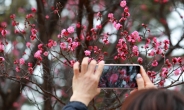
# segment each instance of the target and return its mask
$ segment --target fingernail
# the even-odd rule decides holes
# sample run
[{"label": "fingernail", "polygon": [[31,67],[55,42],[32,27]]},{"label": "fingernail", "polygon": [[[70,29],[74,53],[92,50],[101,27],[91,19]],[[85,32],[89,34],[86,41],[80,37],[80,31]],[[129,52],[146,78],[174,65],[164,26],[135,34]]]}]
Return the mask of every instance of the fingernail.
[{"label": "fingernail", "polygon": [[140,73],[138,73],[136,77],[137,79],[142,77]]}]

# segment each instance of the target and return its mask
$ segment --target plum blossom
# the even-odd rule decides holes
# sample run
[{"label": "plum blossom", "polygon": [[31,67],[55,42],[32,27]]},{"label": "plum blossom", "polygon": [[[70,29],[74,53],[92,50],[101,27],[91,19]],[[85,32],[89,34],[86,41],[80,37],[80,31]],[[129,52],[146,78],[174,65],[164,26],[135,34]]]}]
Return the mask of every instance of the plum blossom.
[{"label": "plum blossom", "polygon": [[36,8],[32,7],[34,8],[31,8],[31,11],[35,13],[37,11]]},{"label": "plum blossom", "polygon": [[66,45],[63,41],[61,44],[60,42],[60,48],[62,49],[66,49]]},{"label": "plum blossom", "polygon": [[5,37],[8,31],[4,29],[1,31],[2,36]]},{"label": "plum blossom", "polygon": [[21,59],[20,57],[19,62],[21,65],[25,64],[25,61],[22,57]]},{"label": "plum blossom", "polygon": [[121,24],[114,21],[113,24],[114,27],[118,30],[123,26]]},{"label": "plum blossom", "polygon": [[176,57],[172,59],[172,61],[174,64],[178,63],[182,63],[182,58],[180,57],[176,58]]},{"label": "plum blossom", "polygon": [[4,57],[0,57],[0,62],[1,64],[4,60],[5,61]]},{"label": "plum blossom", "polygon": [[155,54],[154,50],[151,50],[151,52],[147,54],[150,56],[154,56]]},{"label": "plum blossom", "polygon": [[126,1],[124,0],[120,2],[120,6],[124,8],[126,5]]},{"label": "plum blossom", "polygon": [[15,68],[16,72],[20,72],[20,67],[17,67]]},{"label": "plum blossom", "polygon": [[46,50],[43,54],[44,56],[48,56],[48,52]]},{"label": "plum blossom", "polygon": [[69,34],[67,30],[65,29],[64,28],[61,32],[61,35],[64,36],[68,36]]},{"label": "plum blossom", "polygon": [[137,46],[133,46],[132,50],[134,55],[137,56],[139,55],[138,47]]},{"label": "plum blossom", "polygon": [[154,67],[158,65],[157,59],[156,61],[155,59],[152,63],[152,67],[153,65]]},{"label": "plum blossom", "polygon": [[37,31],[36,29],[33,28],[31,29],[31,33],[34,37],[36,35]]},{"label": "plum blossom", "polygon": [[143,60],[141,57],[138,57],[137,62],[140,64],[142,64]]},{"label": "plum blossom", "polygon": [[31,43],[29,42],[27,42],[26,45],[29,49],[31,45]]},{"label": "plum blossom", "polygon": [[67,30],[70,34],[74,32],[74,27],[70,26]]},{"label": "plum blossom", "polygon": [[34,54],[34,57],[40,60],[42,60],[41,54],[42,52],[43,51],[39,50]]},{"label": "plum blossom", "polygon": [[109,44],[109,40],[108,39],[104,39],[102,40],[105,45]]},{"label": "plum blossom", "polygon": [[53,40],[50,39],[47,45],[49,48],[53,48],[52,47],[57,45],[57,42]]},{"label": "plum blossom", "polygon": [[90,56],[91,52],[89,50],[85,50],[84,52],[86,56]]}]

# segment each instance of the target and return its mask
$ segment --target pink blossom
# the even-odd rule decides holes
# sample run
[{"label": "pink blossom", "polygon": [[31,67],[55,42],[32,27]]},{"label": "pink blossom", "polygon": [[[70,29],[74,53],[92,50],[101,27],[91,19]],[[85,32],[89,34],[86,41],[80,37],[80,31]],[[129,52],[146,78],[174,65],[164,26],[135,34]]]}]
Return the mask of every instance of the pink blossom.
[{"label": "pink blossom", "polygon": [[124,10],[124,12],[128,13],[129,11],[128,7],[125,7]]},{"label": "pink blossom", "polygon": [[46,15],[45,18],[48,19],[49,19],[49,15]]},{"label": "pink blossom", "polygon": [[62,37],[59,33],[57,36],[58,38],[62,38]]},{"label": "pink blossom", "polygon": [[31,75],[33,72],[33,68],[32,67],[28,67],[28,71],[30,72]]},{"label": "pink blossom", "polygon": [[62,49],[66,49],[66,45],[63,41],[61,44],[60,42],[60,48]]},{"label": "pink blossom", "polygon": [[53,40],[50,39],[47,45],[49,48],[53,48],[52,47],[57,45],[57,42]]},{"label": "pink blossom", "polygon": [[22,57],[20,60],[19,58],[19,62],[21,65],[25,64],[25,61]]},{"label": "pink blossom", "polygon": [[150,56],[154,56],[155,54],[154,50],[151,50],[151,52],[147,54]]},{"label": "pink blossom", "polygon": [[4,60],[5,61],[4,57],[0,57],[0,62],[1,64]]},{"label": "pink blossom", "polygon": [[36,37],[36,35],[31,35],[30,38],[32,40],[34,40]]},{"label": "pink blossom", "polygon": [[3,52],[4,50],[4,45],[2,44],[0,44],[0,52]]},{"label": "pink blossom", "polygon": [[39,51],[40,50],[44,49],[42,48],[43,46],[43,44],[39,44],[38,47]]},{"label": "pink blossom", "polygon": [[133,46],[132,50],[134,55],[137,56],[139,55],[138,47],[137,46]]},{"label": "pink blossom", "polygon": [[137,62],[140,64],[142,64],[143,60],[141,57],[138,57]]},{"label": "pink blossom", "polygon": [[70,34],[74,32],[74,27],[70,26],[67,30]]},{"label": "pink blossom", "polygon": [[29,49],[31,45],[31,43],[29,42],[27,42],[26,45]]},{"label": "pink blossom", "polygon": [[101,29],[102,27],[102,25],[100,24],[96,26],[97,29]]},{"label": "pink blossom", "polygon": [[36,29],[33,28],[31,29],[31,33],[34,37],[36,35],[37,31]]},{"label": "pink blossom", "polygon": [[16,72],[20,72],[20,67],[17,67],[15,68]]},{"label": "pink blossom", "polygon": [[8,31],[4,29],[1,31],[2,36],[5,37]]},{"label": "pink blossom", "polygon": [[91,52],[89,50],[85,50],[84,52],[86,56],[90,56]]},{"label": "pink blossom", "polygon": [[34,17],[33,14],[27,14],[26,17],[26,19],[29,19]]},{"label": "pink blossom", "polygon": [[36,8],[32,7],[34,8],[31,8],[32,12],[36,12],[37,11]]},{"label": "pink blossom", "polygon": [[114,21],[113,24],[116,29],[118,30],[123,26],[121,24]]},{"label": "pink blossom", "polygon": [[48,52],[46,50],[43,54],[44,56],[48,56]]},{"label": "pink blossom", "polygon": [[132,38],[138,41],[141,41],[141,37],[140,37],[138,32],[136,31],[135,31],[131,33]]},{"label": "pink blossom", "polygon": [[158,65],[157,59],[156,61],[155,59],[152,63],[152,67],[153,65],[154,67]]},{"label": "pink blossom", "polygon": [[123,7],[127,6],[126,5],[126,1],[124,0],[120,2],[120,6]]},{"label": "pink blossom", "polygon": [[67,41],[68,43],[72,43],[72,38],[68,38]]},{"label": "pink blossom", "polygon": [[34,65],[32,63],[28,63],[28,66],[31,67]]},{"label": "pink blossom", "polygon": [[109,44],[109,40],[107,39],[103,39],[103,42],[105,45]]},{"label": "pink blossom", "polygon": [[113,13],[109,13],[108,16],[108,18],[113,19],[114,18],[114,14]]},{"label": "pink blossom", "polygon": [[170,42],[167,38],[165,41],[164,39],[164,44],[170,44]]},{"label": "pink blossom", "polygon": [[64,36],[68,36],[70,34],[65,30],[67,29],[63,29],[61,32],[61,35]]},{"label": "pink blossom", "polygon": [[16,15],[14,14],[10,15],[11,20],[12,19],[15,19]]},{"label": "pink blossom", "polygon": [[34,57],[40,60],[42,60],[41,54],[42,52],[43,51],[39,50],[34,54]]},{"label": "pink blossom", "polygon": [[114,74],[111,75],[109,79],[110,82],[114,84],[118,79],[118,75],[114,73]]},{"label": "pink blossom", "polygon": [[176,69],[174,72],[174,73],[176,76],[180,75],[181,71],[180,69]]},{"label": "pink blossom", "polygon": [[71,43],[71,47],[74,51],[77,46],[78,48],[79,43],[78,42],[73,42]]},{"label": "pink blossom", "polygon": [[176,57],[172,59],[172,61],[174,64],[178,63],[182,63],[182,58],[180,57],[176,58]]}]

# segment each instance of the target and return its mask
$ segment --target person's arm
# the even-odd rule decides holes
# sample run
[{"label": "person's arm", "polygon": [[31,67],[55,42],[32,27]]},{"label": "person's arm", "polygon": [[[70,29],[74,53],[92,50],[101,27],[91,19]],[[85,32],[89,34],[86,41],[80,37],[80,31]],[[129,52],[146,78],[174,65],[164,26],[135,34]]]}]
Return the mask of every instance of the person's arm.
[{"label": "person's arm", "polygon": [[70,102],[62,109],[65,110],[87,110],[87,106],[81,102],[75,101],[71,102]]}]

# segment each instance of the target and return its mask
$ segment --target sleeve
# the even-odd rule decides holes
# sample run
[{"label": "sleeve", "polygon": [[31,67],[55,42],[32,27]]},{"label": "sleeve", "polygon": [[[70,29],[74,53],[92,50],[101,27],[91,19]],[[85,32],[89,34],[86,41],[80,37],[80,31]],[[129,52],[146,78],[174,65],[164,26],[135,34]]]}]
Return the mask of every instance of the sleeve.
[{"label": "sleeve", "polygon": [[87,110],[87,106],[84,104],[80,102],[75,101],[71,101],[73,102],[70,102],[65,106],[64,107],[62,110]]}]

